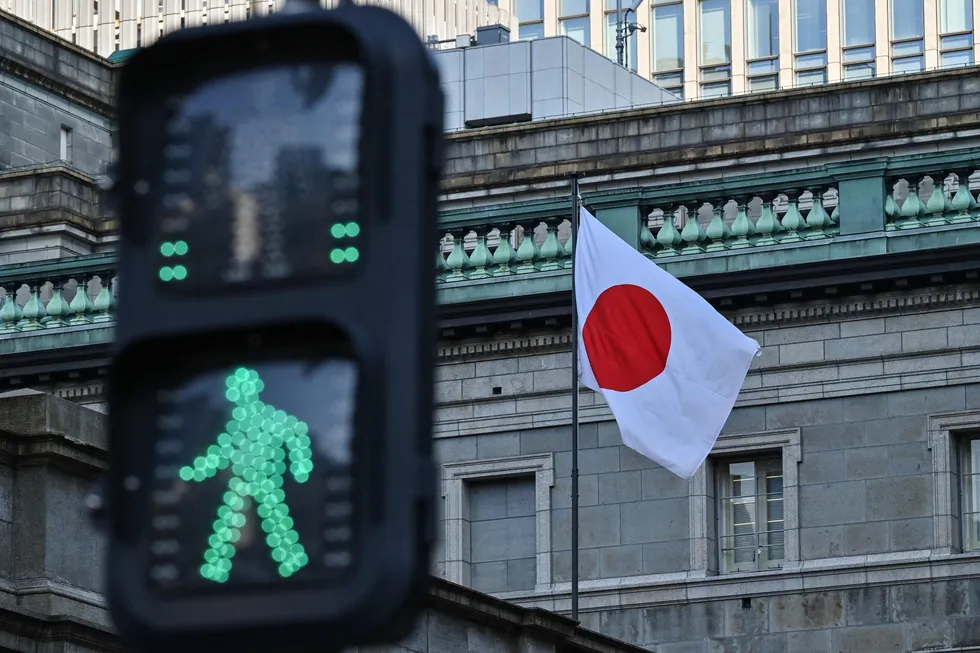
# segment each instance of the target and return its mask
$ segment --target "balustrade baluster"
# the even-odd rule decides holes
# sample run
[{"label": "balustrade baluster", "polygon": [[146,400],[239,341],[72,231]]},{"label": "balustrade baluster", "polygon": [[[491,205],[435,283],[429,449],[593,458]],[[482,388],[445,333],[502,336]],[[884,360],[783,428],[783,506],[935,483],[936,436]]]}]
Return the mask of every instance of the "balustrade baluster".
[{"label": "balustrade baluster", "polygon": [[753,246],[750,238],[754,236],[756,232],[756,227],[748,216],[748,204],[751,198],[743,194],[735,196],[737,208],[737,213],[732,225],[732,232],[735,239],[730,246],[731,249],[740,249]]},{"label": "balustrade baluster", "polygon": [[726,249],[728,242],[732,235],[732,232],[725,219],[724,213],[728,200],[723,197],[712,203],[712,207],[713,217],[706,230],[706,236],[710,241],[704,250],[709,251],[720,251]]},{"label": "balustrade baluster", "polygon": [[656,237],[657,242],[663,248],[658,251],[656,256],[673,256],[679,254],[679,248],[683,242],[681,234],[676,227],[677,213],[680,205],[672,203],[666,206],[663,210],[664,221]]},{"label": "balustrade baluster", "polygon": [[783,228],[776,216],[773,206],[773,200],[776,194],[771,191],[765,191],[757,195],[762,202],[762,212],[756,223],[756,228],[759,235],[756,245],[772,245],[778,242],[777,235]]},{"label": "balustrade baluster", "polygon": [[657,243],[649,227],[652,211],[644,216],[641,208],[641,214],[639,220],[639,239],[640,251],[648,255],[654,255]]},{"label": "balustrade baluster", "polygon": [[457,229],[449,231],[453,238],[453,250],[449,255],[446,262],[447,266],[450,271],[446,279],[449,282],[465,280],[468,277],[466,273],[470,266],[469,258],[465,251],[464,244],[465,237],[469,232],[468,228]]},{"label": "balustrade baluster", "polygon": [[69,325],[81,325],[91,323],[94,310],[94,305],[88,293],[88,285],[91,278],[81,277],[78,281],[75,295],[71,302],[70,307],[73,314],[69,321]]},{"label": "balustrade baluster", "polygon": [[944,186],[945,178],[944,172],[940,171],[935,174],[929,176],[932,182],[933,188],[929,198],[925,205],[925,216],[921,223],[925,226],[938,226],[946,223],[946,214],[952,212],[952,207],[946,194]]},{"label": "balustrade baluster", "polygon": [[40,321],[46,315],[45,310],[40,298],[40,284],[34,284],[30,289],[31,294],[29,299],[23,308],[23,320],[19,325],[20,331],[26,332],[31,331],[38,330],[42,328]]},{"label": "balustrade baluster", "polygon": [[511,239],[515,230],[515,225],[511,223],[507,223],[499,227],[500,233],[500,238],[499,243],[493,254],[494,261],[496,265],[493,271],[493,276],[507,276],[515,273],[514,269],[519,260],[517,253],[511,243]]},{"label": "balustrade baluster", "polygon": [[783,191],[787,199],[787,209],[782,217],[781,223],[786,232],[779,241],[784,243],[798,242],[802,240],[801,232],[807,228],[807,224],[802,215],[799,209],[799,199],[802,194],[798,188],[790,188]]},{"label": "balustrade baluster", "polygon": [[899,211],[899,219],[896,223],[897,229],[908,229],[921,227],[920,217],[924,214],[925,209],[918,196],[919,184],[913,180],[916,178],[912,176],[912,180],[905,179],[908,185],[908,194]]},{"label": "balustrade baluster", "polygon": [[95,314],[91,321],[94,323],[100,323],[111,322],[114,318],[112,314],[115,304],[115,298],[112,291],[112,271],[107,271],[98,275],[100,277],[102,288],[96,299],[93,303]]},{"label": "balustrade baluster", "polygon": [[806,222],[808,229],[803,238],[808,240],[825,238],[830,235],[825,231],[830,225],[830,218],[823,206],[823,198],[824,188],[821,186],[814,186],[809,188],[812,196],[812,205],[806,217]]},{"label": "balustrade baluster", "polygon": [[486,236],[493,227],[481,226],[474,230],[476,235],[476,245],[469,258],[470,260],[471,270],[467,277],[470,279],[485,279],[492,277],[492,272],[488,269],[494,265],[494,260],[486,244]]},{"label": "balustrade baluster", "polygon": [[67,318],[70,318],[70,308],[68,304],[64,299],[62,293],[65,279],[57,279],[53,282],[52,295],[47,304],[46,311],[48,318],[44,324],[44,328],[57,328],[66,326],[68,323]]},{"label": "balustrade baluster", "polygon": [[[701,204],[693,200],[689,200],[682,203],[686,210],[686,214],[685,225],[680,234],[684,244],[681,250],[681,254],[690,254],[704,252],[707,235],[699,220],[699,215]],[[687,204],[691,204],[694,208],[693,209]]]},{"label": "balustrade baluster", "polygon": [[561,261],[563,267],[569,269],[573,267],[574,259],[574,243],[575,233],[569,224],[569,236],[562,245],[563,250],[565,254]]},{"label": "balustrade baluster", "polygon": [[978,203],[969,187],[969,178],[974,171],[973,167],[954,169],[954,173],[957,177],[958,188],[950,203],[953,210],[957,213],[949,217],[947,221],[951,224],[965,223],[972,221],[974,212],[978,207]]},{"label": "balustrade baluster", "polygon": [[517,274],[529,273],[538,271],[541,254],[539,249],[535,241],[534,231],[540,222],[538,221],[532,221],[523,225],[523,237],[517,251],[517,255],[521,263],[516,270]]},{"label": "balustrade baluster", "polygon": [[557,228],[560,218],[553,217],[545,220],[547,235],[540,249],[540,254],[542,261],[540,267],[540,271],[553,271],[562,269],[561,258],[567,255],[562,245],[557,236]]},{"label": "balustrade baluster", "polygon": [[16,296],[18,287],[15,283],[12,287],[5,287],[6,292],[3,305],[0,308],[0,333],[12,333],[19,331],[18,323],[23,317],[22,311],[16,302]]}]

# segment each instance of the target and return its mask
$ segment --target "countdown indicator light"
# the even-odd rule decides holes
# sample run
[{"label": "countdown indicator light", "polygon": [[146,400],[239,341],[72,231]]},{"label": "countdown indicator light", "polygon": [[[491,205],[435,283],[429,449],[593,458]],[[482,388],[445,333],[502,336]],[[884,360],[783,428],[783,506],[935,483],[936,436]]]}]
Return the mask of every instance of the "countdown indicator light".
[{"label": "countdown indicator light", "polygon": [[[158,274],[161,280],[166,282],[174,280],[179,282],[187,278],[187,269],[184,265],[178,264],[173,266],[163,266],[159,269]],[[186,241],[180,240],[173,242],[165,242],[160,245],[160,254],[167,258],[186,255],[189,251],[189,247]]]},{"label": "countdown indicator light", "polygon": [[230,467],[233,475],[229,480],[203,555],[204,562],[199,569],[200,577],[222,584],[229,579],[235,548],[247,519],[245,510],[254,502],[271,556],[281,577],[289,577],[305,566],[309,559],[296,531],[283,488],[287,468],[297,483],[306,483],[313,469],[311,444],[306,423],[258,399],[265,385],[255,370],[240,368],[227,377],[225,397],[234,407],[231,412],[232,419],[205,453],[177,472],[184,482],[201,482]]},{"label": "countdown indicator light", "polygon": [[[331,262],[336,264],[349,263],[355,263],[359,258],[360,254],[358,248],[353,246],[349,246],[345,248],[341,247],[332,249],[330,253],[330,258]],[[356,222],[350,222],[346,223],[335,223],[331,228],[330,232],[332,237],[339,240],[345,238],[352,238],[357,237],[360,233],[360,225]]]}]

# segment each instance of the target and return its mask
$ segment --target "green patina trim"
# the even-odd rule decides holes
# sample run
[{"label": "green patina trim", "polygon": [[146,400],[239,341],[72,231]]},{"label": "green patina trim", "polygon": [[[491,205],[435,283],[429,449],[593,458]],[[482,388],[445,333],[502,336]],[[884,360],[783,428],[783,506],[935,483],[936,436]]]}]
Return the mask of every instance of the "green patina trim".
[{"label": "green patina trim", "polygon": [[39,351],[96,345],[111,344],[114,339],[114,323],[99,324],[80,327],[63,327],[52,329],[4,335],[0,340],[0,356],[29,353]]},{"label": "green patina trim", "polygon": [[114,251],[100,254],[68,257],[35,262],[0,266],[0,281],[7,283],[19,281],[31,281],[38,280],[44,277],[55,277],[80,274],[97,274],[101,272],[114,271],[117,264],[117,255]]},{"label": "green patina trim", "polygon": [[118,50],[107,57],[107,61],[114,63],[122,63],[128,60],[138,52],[141,48],[129,48],[131,49]]}]

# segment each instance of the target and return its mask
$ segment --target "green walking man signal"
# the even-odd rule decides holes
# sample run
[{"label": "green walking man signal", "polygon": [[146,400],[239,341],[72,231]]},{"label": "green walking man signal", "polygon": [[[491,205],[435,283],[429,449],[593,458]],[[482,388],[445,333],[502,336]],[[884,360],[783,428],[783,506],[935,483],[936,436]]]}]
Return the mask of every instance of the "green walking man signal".
[{"label": "green walking man signal", "polygon": [[437,328],[432,247],[438,242],[437,209],[443,160],[444,102],[434,58],[409,23],[390,10],[347,3],[330,10],[289,0],[282,11],[253,19],[178,30],[139,50],[119,71],[117,172],[110,189],[119,222],[117,322],[108,373],[110,457],[105,485],[107,597],[112,620],[129,648],[146,653],[308,653],[336,653],[356,647],[398,642],[411,633],[426,598],[437,523],[438,477],[432,451],[433,375]]},{"label": "green walking man signal", "polygon": [[254,504],[279,574],[284,577],[290,576],[308,563],[309,559],[290,516],[283,484],[287,467],[298,484],[306,482],[313,467],[307,424],[258,399],[265,385],[255,370],[240,368],[226,379],[226,398],[235,405],[225,431],[217,436],[217,443],[209,447],[205,455],[197,457],[191,465],[180,468],[179,475],[184,482],[203,481],[230,467],[234,475],[230,478],[210,536],[199,575],[208,580],[221,583],[228,581],[237,542],[247,519],[245,512]]}]

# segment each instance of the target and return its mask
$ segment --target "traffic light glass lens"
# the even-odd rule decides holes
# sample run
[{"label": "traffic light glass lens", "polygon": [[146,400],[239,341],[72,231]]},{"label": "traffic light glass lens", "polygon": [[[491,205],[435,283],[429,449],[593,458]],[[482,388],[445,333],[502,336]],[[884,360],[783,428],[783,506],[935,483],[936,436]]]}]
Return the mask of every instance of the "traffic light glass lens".
[{"label": "traffic light glass lens", "polygon": [[351,465],[354,409],[357,379],[357,364],[342,358],[323,363],[282,362],[241,366],[208,373],[158,394],[154,470],[151,493],[149,581],[163,592],[206,587],[260,585],[290,579],[301,581],[331,579],[351,566],[354,551]]},{"label": "traffic light glass lens", "polygon": [[159,198],[154,221],[159,254],[158,275],[165,292],[185,292],[194,288],[205,290],[234,284],[330,277],[357,268],[366,245],[360,206],[359,152],[364,79],[363,69],[351,62],[320,63],[291,66],[272,65],[209,80],[187,94],[171,99],[171,112],[165,126],[166,137]]}]

